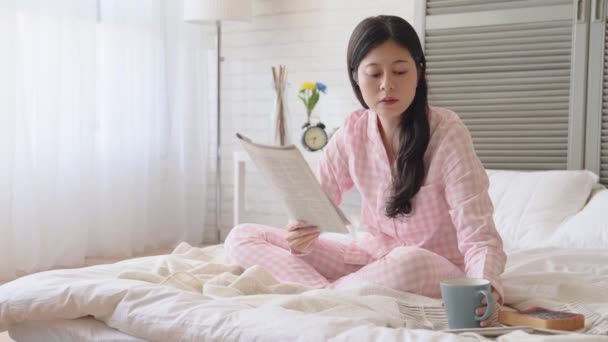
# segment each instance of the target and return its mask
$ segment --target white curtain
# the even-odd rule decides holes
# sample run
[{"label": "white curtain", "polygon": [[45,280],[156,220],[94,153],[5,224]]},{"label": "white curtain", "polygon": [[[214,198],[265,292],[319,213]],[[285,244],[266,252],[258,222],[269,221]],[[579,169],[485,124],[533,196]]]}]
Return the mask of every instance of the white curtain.
[{"label": "white curtain", "polygon": [[13,278],[17,275],[50,268],[81,265],[86,256],[130,256],[147,250],[170,247],[181,241],[199,243],[203,240],[206,205],[206,179],[209,148],[210,86],[208,71],[213,63],[209,58],[208,40],[213,37],[205,27],[188,24],[182,21],[181,1],[163,0],[0,0],[0,65],[0,97],[1,117],[0,132],[0,280]]}]

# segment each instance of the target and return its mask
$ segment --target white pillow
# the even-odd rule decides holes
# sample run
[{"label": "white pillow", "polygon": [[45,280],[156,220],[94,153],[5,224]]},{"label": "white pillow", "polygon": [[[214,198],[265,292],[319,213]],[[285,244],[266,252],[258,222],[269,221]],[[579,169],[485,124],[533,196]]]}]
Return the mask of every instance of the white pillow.
[{"label": "white pillow", "polygon": [[608,248],[608,189],[603,188],[593,194],[591,198],[584,208],[578,213],[561,224],[551,237],[547,240],[546,245],[551,246],[567,248]]},{"label": "white pillow", "polygon": [[561,223],[581,210],[589,197],[592,188],[599,178],[590,171],[580,170],[532,171],[510,171],[488,170],[490,182],[489,194],[495,209],[494,218],[497,229],[502,237],[507,251],[544,246],[547,238],[551,237]]}]

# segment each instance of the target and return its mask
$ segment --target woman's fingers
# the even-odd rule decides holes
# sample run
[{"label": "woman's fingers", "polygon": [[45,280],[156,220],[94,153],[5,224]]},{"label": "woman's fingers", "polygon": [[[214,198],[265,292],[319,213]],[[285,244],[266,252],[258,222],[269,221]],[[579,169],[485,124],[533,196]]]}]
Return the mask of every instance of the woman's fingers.
[{"label": "woman's fingers", "polygon": [[288,231],[292,231],[307,227],[315,227],[312,225],[307,224],[305,221],[290,221],[286,227],[286,228]]},{"label": "woman's fingers", "polygon": [[305,227],[292,230],[288,232],[287,236],[287,240],[289,241],[293,241],[304,237],[313,234],[319,234],[320,232],[318,228],[314,226],[309,226],[311,227]]},{"label": "woman's fingers", "polygon": [[294,222],[290,222],[286,227],[288,232],[286,237],[289,247],[292,251],[300,252],[304,252],[312,246],[315,240],[319,238],[320,232],[319,228],[316,226],[307,224],[302,221],[296,221]]},{"label": "woman's fingers", "polygon": [[[485,314],[487,309],[487,306],[481,306],[483,307],[479,307],[475,310],[475,314],[478,316],[481,316]],[[486,319],[488,320],[481,321],[480,324],[481,327],[486,327],[491,325],[491,319]]]},{"label": "woman's fingers", "polygon": [[304,252],[314,243],[314,241],[318,239],[319,234],[312,234],[310,235],[297,240],[292,243],[293,246],[291,248],[299,251]]},{"label": "woman's fingers", "polygon": [[306,246],[312,241],[318,238],[319,237],[319,233],[312,233],[308,235],[297,239],[292,240],[288,240],[288,244],[291,246]]},{"label": "woman's fingers", "polygon": [[319,229],[316,227],[306,227],[302,228],[288,232],[286,239],[291,250],[298,252],[305,253],[314,242],[319,237],[320,233]]},{"label": "woman's fingers", "polygon": [[[479,307],[474,311],[477,316],[481,316],[485,314],[487,309],[487,298],[484,297],[481,302],[483,306]],[[492,322],[491,318],[480,322],[481,327],[484,327],[491,326]],[[499,295],[494,291],[496,290],[492,290],[491,294],[493,298],[494,303],[497,303],[499,299]]]}]

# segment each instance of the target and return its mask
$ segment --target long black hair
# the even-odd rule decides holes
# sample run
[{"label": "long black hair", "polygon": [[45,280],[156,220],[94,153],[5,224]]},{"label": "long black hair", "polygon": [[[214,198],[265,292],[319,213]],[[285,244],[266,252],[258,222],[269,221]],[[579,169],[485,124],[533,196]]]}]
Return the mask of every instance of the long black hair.
[{"label": "long black hair", "polygon": [[411,200],[419,190],[424,180],[425,172],[423,157],[429,143],[430,135],[428,116],[429,109],[427,95],[427,85],[425,73],[426,62],[420,41],[413,27],[405,20],[396,16],[381,15],[367,18],[357,25],[350,37],[347,53],[347,62],[349,79],[356,96],[364,108],[369,108],[365,102],[356,79],[358,67],[364,57],[373,49],[387,41],[392,40],[409,51],[417,66],[418,80],[415,97],[410,105],[401,116],[399,146],[396,155],[396,172],[392,181],[392,194],[386,205],[386,215],[390,217],[409,214],[412,209]]}]

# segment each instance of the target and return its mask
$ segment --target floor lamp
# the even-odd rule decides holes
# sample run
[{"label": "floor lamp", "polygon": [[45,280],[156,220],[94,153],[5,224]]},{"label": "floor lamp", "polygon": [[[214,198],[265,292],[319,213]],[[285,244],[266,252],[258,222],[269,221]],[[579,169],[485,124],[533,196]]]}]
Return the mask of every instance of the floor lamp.
[{"label": "floor lamp", "polygon": [[221,193],[221,123],[221,64],[222,60],[221,53],[221,28],[222,22],[229,21],[249,21],[251,17],[252,7],[251,0],[184,0],[183,7],[183,19],[187,22],[199,24],[208,24],[215,23],[217,31],[216,41],[217,61],[217,111],[216,116],[217,128],[216,151],[216,230],[218,242],[221,242],[221,203],[222,198]]}]

